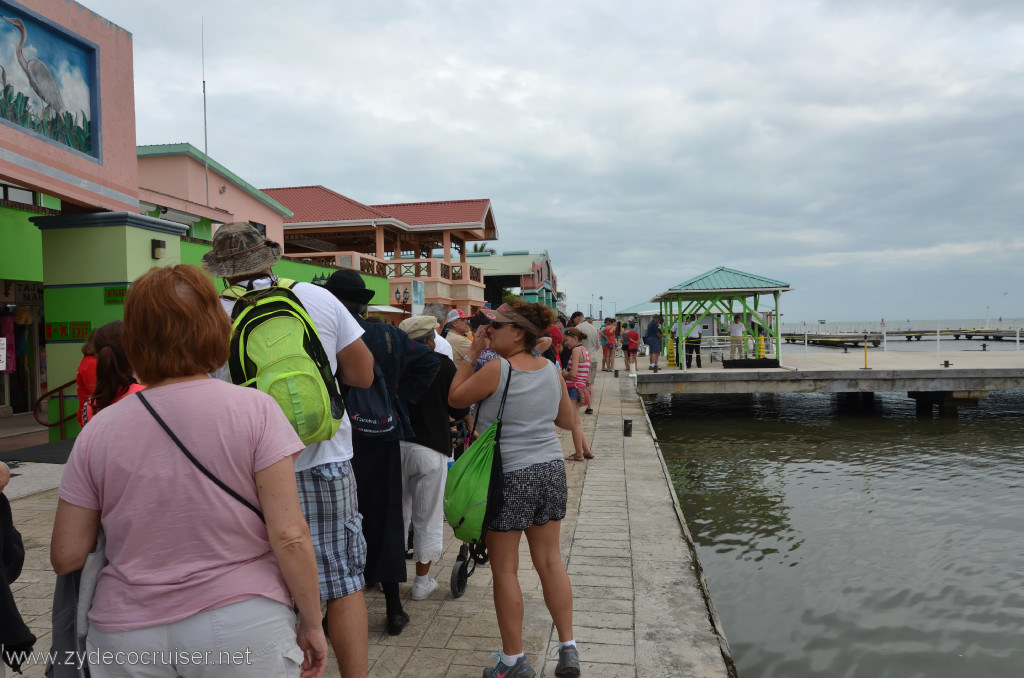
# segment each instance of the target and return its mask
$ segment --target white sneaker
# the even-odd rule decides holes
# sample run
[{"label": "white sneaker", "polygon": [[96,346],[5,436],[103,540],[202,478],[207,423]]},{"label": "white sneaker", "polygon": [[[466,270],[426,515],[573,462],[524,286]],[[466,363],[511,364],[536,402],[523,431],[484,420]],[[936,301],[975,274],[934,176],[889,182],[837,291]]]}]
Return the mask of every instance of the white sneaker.
[{"label": "white sneaker", "polygon": [[419,582],[415,581],[412,586],[412,591],[411,598],[415,601],[419,601],[428,597],[437,589],[438,585],[437,580],[433,578],[428,578],[425,583],[421,585]]}]

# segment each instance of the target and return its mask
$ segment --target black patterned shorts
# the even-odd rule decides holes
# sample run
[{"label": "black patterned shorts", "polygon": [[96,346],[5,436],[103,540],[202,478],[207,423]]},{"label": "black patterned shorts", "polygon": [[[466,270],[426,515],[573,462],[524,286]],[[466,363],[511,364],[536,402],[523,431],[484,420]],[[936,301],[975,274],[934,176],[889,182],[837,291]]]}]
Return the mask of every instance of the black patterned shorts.
[{"label": "black patterned shorts", "polygon": [[559,459],[553,461],[535,464],[519,470],[503,474],[503,506],[488,526],[489,530],[498,532],[523,531],[533,525],[542,525],[552,520],[561,520],[565,517],[567,501],[567,485],[564,461]]}]

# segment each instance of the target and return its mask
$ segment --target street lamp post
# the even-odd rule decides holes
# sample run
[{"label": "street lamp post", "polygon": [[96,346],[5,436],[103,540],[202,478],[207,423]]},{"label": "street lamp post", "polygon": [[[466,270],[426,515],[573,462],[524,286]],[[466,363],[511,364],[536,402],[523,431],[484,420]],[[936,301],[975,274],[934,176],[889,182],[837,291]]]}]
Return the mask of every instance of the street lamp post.
[{"label": "street lamp post", "polygon": [[406,307],[410,298],[410,293],[408,288],[401,291],[397,289],[395,290],[394,295],[397,303],[402,303],[403,316],[407,314]]},{"label": "street lamp post", "polygon": [[603,321],[604,316],[603,311],[603,296],[598,296],[600,304],[599,307],[599,315]]}]

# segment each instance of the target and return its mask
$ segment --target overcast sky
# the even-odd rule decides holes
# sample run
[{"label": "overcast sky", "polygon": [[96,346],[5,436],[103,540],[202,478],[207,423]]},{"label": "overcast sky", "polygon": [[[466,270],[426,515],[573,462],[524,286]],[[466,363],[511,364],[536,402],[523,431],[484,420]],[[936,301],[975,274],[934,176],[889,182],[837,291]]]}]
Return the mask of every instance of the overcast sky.
[{"label": "overcast sky", "polygon": [[1024,317],[1024,3],[1019,0],[817,0],[512,1],[326,2],[84,0],[86,6],[133,33],[138,143],[188,142],[203,148],[200,24],[205,21],[210,156],[258,187],[321,184],[364,203],[490,198],[500,235],[496,250],[548,250],[571,312],[604,295],[605,313],[634,304],[720,264],[784,281],[794,288],[782,298],[783,321],[959,318]]}]

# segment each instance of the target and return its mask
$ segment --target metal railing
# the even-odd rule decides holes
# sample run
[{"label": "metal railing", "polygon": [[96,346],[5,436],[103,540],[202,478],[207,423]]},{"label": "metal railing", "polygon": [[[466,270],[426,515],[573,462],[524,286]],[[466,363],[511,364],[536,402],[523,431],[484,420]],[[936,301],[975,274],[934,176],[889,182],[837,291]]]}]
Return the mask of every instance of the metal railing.
[{"label": "metal railing", "polygon": [[[60,426],[60,440],[65,440],[67,436],[65,423],[72,420],[77,419],[77,412],[74,411],[65,416],[64,400],[65,400],[64,390],[76,386],[76,381],[72,380],[64,384],[43,394],[36,402],[33,408],[33,415],[38,423],[48,428]],[[40,416],[40,408],[49,398],[57,394],[59,419],[53,423],[45,422]]]},{"label": "metal railing", "polygon": [[330,254],[300,255],[292,253],[286,254],[287,258],[296,261],[303,261],[333,268],[352,268],[365,274],[392,279],[399,278],[435,278],[455,282],[483,283],[483,270],[463,262],[447,262],[440,259],[430,258],[381,260],[365,253],[349,251]]}]

